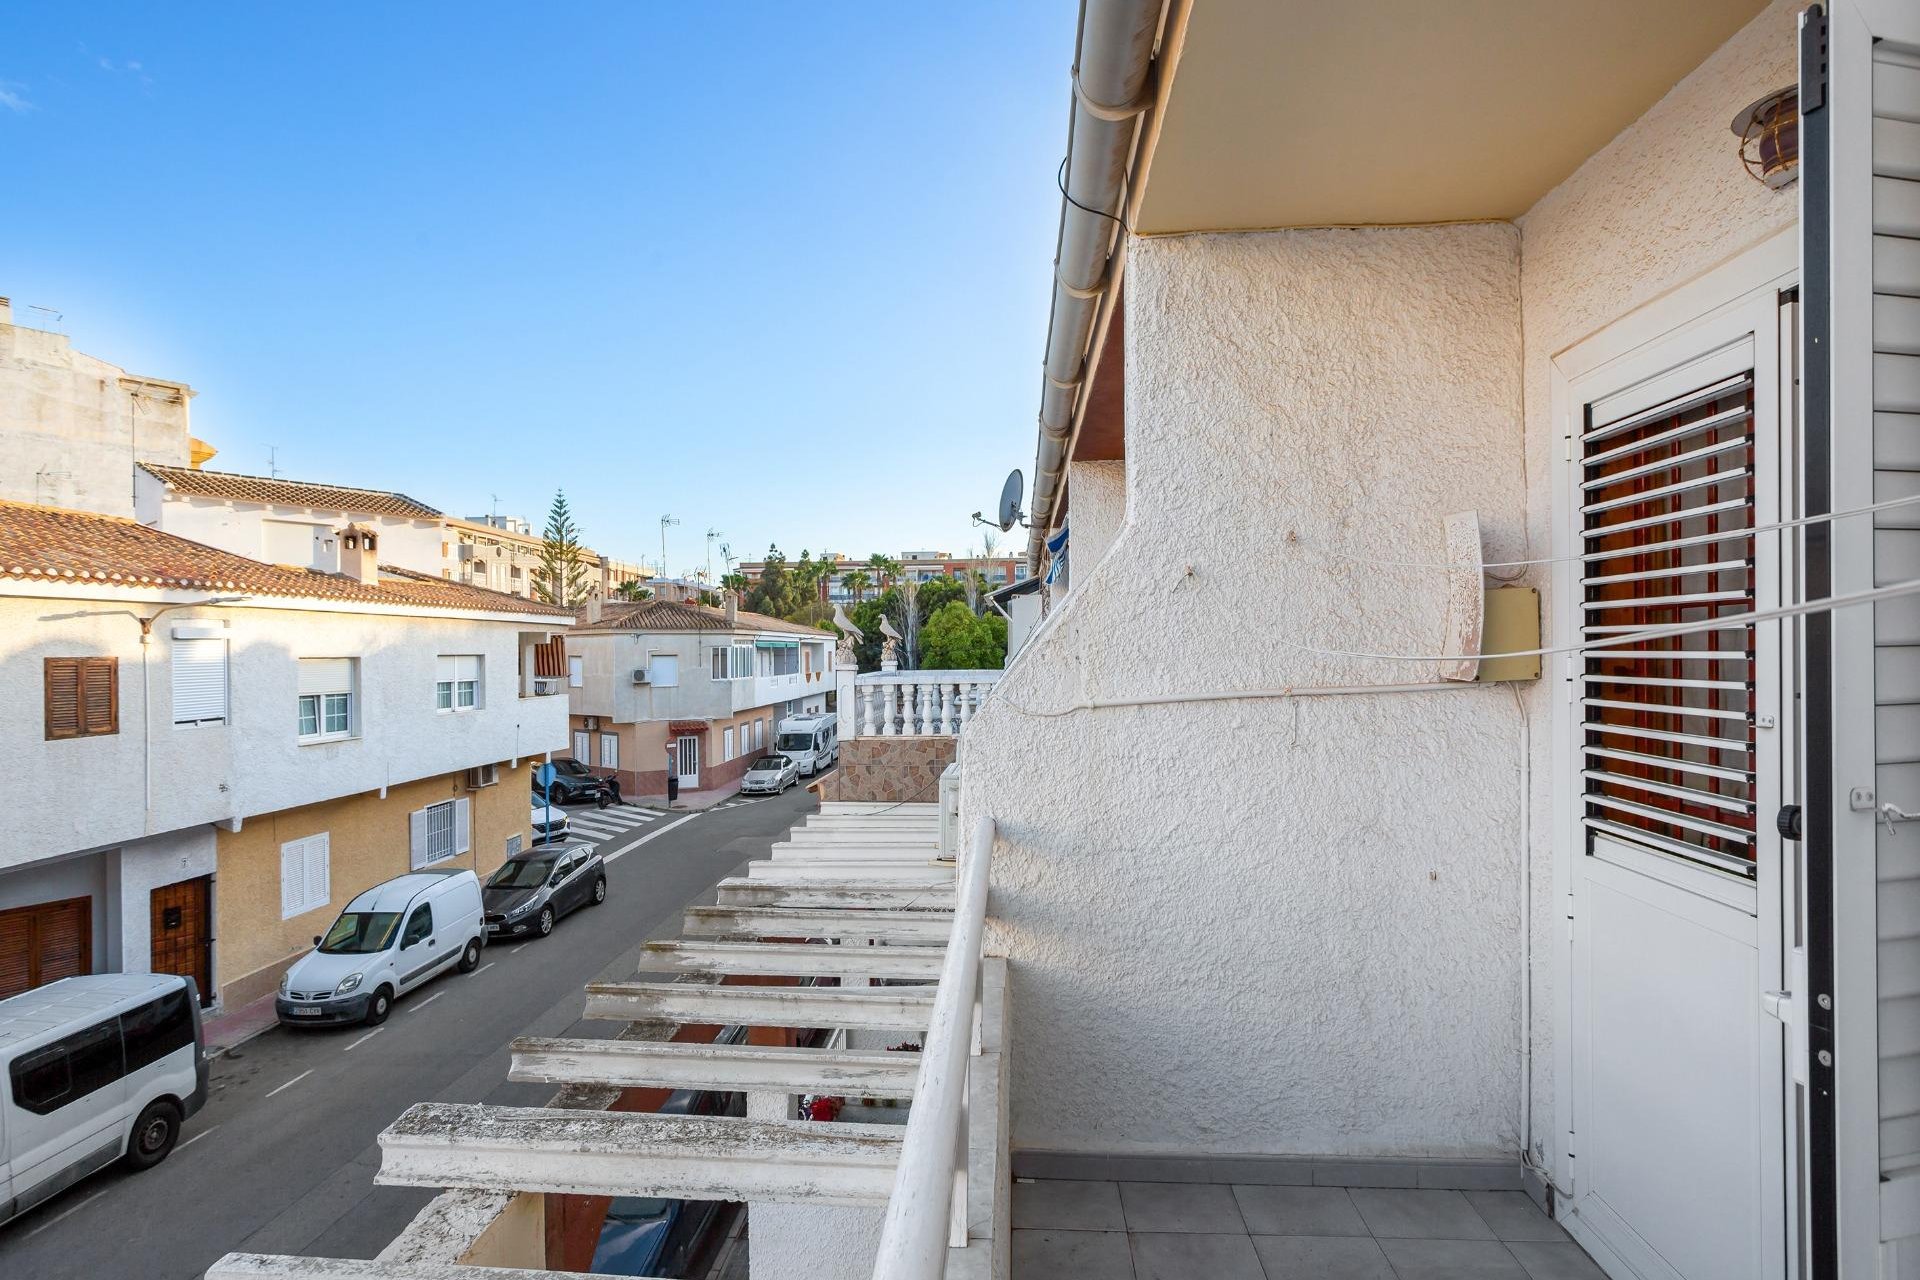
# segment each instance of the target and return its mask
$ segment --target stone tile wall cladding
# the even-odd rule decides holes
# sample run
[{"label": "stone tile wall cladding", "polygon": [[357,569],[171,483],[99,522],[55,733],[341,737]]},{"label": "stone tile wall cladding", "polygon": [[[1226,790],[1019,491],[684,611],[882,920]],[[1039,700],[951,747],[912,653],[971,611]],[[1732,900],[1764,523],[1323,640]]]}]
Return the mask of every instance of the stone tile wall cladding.
[{"label": "stone tile wall cladding", "polygon": [[957,738],[928,736],[924,737],[865,737],[842,741],[839,766],[822,777],[816,784],[822,801],[933,802],[938,799],[938,779],[955,758]]}]

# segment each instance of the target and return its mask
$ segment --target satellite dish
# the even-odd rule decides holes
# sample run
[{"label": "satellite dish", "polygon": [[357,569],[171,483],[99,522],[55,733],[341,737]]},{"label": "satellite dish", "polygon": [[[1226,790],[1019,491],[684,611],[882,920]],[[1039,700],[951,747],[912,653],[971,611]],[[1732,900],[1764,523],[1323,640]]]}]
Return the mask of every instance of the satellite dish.
[{"label": "satellite dish", "polygon": [[1010,473],[1004,485],[998,509],[998,525],[1003,532],[1010,531],[1021,517],[1020,505],[1024,494],[1024,480],[1022,471],[1017,468]]}]

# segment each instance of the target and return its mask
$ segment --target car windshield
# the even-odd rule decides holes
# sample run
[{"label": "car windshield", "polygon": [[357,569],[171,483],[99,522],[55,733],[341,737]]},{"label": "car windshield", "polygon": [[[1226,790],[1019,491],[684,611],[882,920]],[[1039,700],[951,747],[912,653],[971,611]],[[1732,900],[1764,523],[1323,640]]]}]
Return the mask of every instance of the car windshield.
[{"label": "car windshield", "polygon": [[551,859],[509,860],[489,878],[488,886],[513,889],[537,887],[546,880],[554,865]]},{"label": "car windshield", "polygon": [[812,746],[812,735],[803,733],[789,733],[779,735],[776,744],[782,751],[797,750],[810,750]]},{"label": "car windshield", "polygon": [[785,767],[787,761],[785,757],[777,756],[770,756],[761,758],[753,762],[750,771],[778,771]]},{"label": "car windshield", "polygon": [[369,954],[387,950],[400,920],[400,914],[391,912],[350,912],[342,913],[323,937],[319,951],[326,954]]}]

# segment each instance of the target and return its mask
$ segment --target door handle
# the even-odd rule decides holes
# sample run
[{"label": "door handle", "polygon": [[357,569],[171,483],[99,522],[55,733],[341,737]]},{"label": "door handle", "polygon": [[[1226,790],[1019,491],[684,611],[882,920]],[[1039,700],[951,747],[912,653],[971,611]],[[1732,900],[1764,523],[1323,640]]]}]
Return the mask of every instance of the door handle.
[{"label": "door handle", "polygon": [[427,945],[431,947],[435,946],[435,940],[431,939],[427,939]]}]

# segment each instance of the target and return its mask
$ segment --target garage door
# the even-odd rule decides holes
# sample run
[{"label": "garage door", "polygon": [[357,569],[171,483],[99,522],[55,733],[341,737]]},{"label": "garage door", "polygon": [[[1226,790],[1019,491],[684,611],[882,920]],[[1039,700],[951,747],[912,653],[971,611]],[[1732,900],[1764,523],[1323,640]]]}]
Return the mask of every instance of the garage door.
[{"label": "garage door", "polygon": [[67,977],[91,973],[92,910],[90,897],[80,897],[0,911],[0,999]]}]

